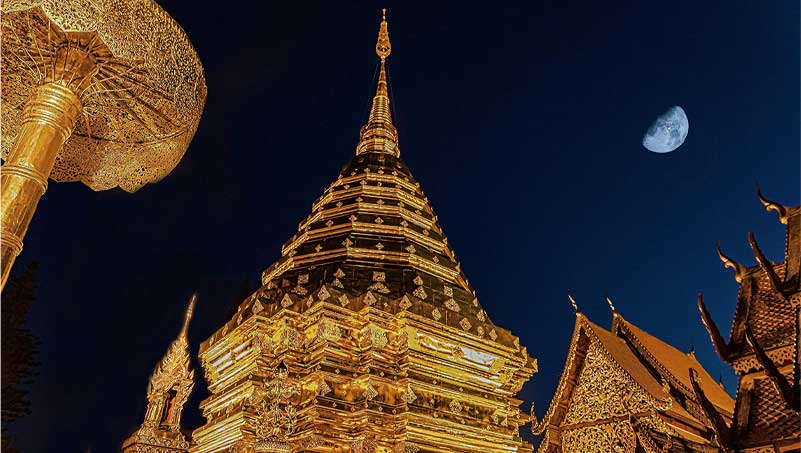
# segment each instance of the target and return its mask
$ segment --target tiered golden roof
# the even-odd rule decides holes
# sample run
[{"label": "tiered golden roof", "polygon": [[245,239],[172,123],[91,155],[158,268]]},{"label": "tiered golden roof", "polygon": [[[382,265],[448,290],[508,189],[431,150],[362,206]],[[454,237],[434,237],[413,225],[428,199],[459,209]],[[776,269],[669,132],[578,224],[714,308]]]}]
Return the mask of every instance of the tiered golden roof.
[{"label": "tiered golden roof", "polygon": [[[692,353],[686,354],[642,330],[614,311],[611,331],[598,326],[577,311],[576,322],[565,367],[554,396],[542,421],[537,421],[532,412],[533,432],[544,437],[538,451],[542,453],[565,452],[627,452],[644,451],[649,453],[691,451],[721,451],[712,427],[713,423],[700,406],[709,401],[726,424],[730,421],[734,408],[734,401],[697,361]],[[694,389],[697,384],[710,398],[703,402]]]},{"label": "tiered golden roof", "polygon": [[[519,439],[519,428],[525,421],[515,395],[536,370],[536,362],[513,334],[491,322],[469,285],[425,195],[400,157],[397,132],[392,122],[385,63],[391,51],[386,18],[382,18],[376,51],[380,59],[378,88],[354,158],[312,206],[312,213],[300,223],[298,231],[283,247],[281,258],[262,273],[262,287],[241,303],[230,319],[201,345],[200,359],[212,394],[200,404],[207,423],[194,431],[192,452],[263,451],[286,449],[334,452],[501,452],[530,451],[531,446]],[[286,391],[272,392],[272,404],[263,403],[268,388],[278,386]],[[276,371],[283,362],[287,372]]]},{"label": "tiered golden roof", "polygon": [[715,348],[722,360],[730,364],[738,374],[737,407],[732,427],[721,427],[721,437],[729,440],[728,447],[734,451],[751,452],[794,451],[801,448],[801,425],[799,421],[801,406],[801,338],[799,334],[801,327],[801,206],[788,207],[768,200],[758,191],[758,197],[767,210],[776,212],[781,223],[786,224],[786,245],[783,260],[777,263],[771,262],[760,249],[753,234],[749,233],[749,241],[757,262],[755,266],[744,266],[727,257],[719,248],[719,255],[725,266],[733,269],[740,288],[729,340],[724,340],[699,295],[699,308]]}]

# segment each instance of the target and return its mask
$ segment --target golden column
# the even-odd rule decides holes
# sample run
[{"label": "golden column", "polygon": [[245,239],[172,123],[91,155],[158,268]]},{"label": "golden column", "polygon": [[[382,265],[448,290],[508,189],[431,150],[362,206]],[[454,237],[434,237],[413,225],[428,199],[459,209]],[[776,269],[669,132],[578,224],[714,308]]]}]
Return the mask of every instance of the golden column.
[{"label": "golden column", "polygon": [[182,29],[152,0],[113,1],[109,0],[5,0],[2,6],[2,90],[0,94],[0,114],[2,118],[2,155],[4,162],[1,170],[0,241],[3,288],[16,257],[20,253],[24,237],[49,178],[59,181],[80,181],[96,191],[119,187],[130,192],[166,176],[180,161],[196,130],[206,97],[205,79],[200,61]]}]

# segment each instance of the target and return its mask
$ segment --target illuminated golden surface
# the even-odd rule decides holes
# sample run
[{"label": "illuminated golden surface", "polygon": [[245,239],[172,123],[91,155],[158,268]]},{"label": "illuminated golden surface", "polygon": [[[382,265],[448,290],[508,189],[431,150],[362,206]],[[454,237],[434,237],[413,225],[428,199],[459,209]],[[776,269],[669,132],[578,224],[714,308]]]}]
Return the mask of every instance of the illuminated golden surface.
[{"label": "illuminated golden surface", "polygon": [[48,175],[53,167],[59,150],[70,134],[81,107],[80,100],[72,91],[62,85],[54,83],[46,83],[36,88],[26,104],[22,116],[22,124],[10,156],[0,170],[0,188],[2,195],[0,202],[0,210],[2,221],[0,228],[0,243],[2,271],[2,286],[4,287],[15,259],[22,249],[22,241],[30,223],[39,200],[46,190]]},{"label": "illuminated golden surface", "polygon": [[[598,327],[577,310],[576,322],[565,366],[554,396],[542,421],[537,420],[532,410],[532,432],[543,437],[538,453],[577,452],[646,452],[689,451],[720,452],[724,451],[714,436],[710,435],[712,423],[708,419],[690,382],[690,369],[695,374],[700,386],[711,398],[712,404],[729,424],[734,410],[734,402],[721,386],[715,382],[691,354],[686,354],[639,329],[614,311],[612,331]],[[571,296],[571,303],[577,307]]]},{"label": "illuminated golden surface", "polygon": [[119,187],[131,193],[146,183],[159,181],[177,165],[193,137],[205,102],[206,90],[202,67],[193,48],[181,28],[153,0],[7,0],[2,3],[2,66],[0,99],[2,122],[1,152],[5,163],[2,168],[2,285],[6,279],[37,204],[45,189],[48,177],[58,181],[80,181],[96,191]]},{"label": "illuminated golden surface", "polygon": [[367,124],[362,128],[355,156],[312,207],[312,213],[300,223],[298,232],[282,247],[282,257],[262,274],[262,287],[241,303],[231,318],[200,346],[200,359],[211,395],[200,404],[206,423],[194,431],[192,452],[312,451],[317,452],[440,452],[526,452],[532,448],[519,437],[519,427],[527,421],[515,396],[536,370],[536,361],[510,332],[493,324],[467,281],[430,204],[399,155],[396,130],[390,114],[385,61],[392,50],[385,18],[381,23],[376,51],[381,63],[376,94]]},{"label": "illuminated golden surface", "polygon": [[193,295],[186,310],[183,326],[177,338],[172,342],[165,355],[156,367],[149,381],[147,396],[148,402],[144,421],[140,428],[124,441],[122,448],[123,453],[175,453],[188,451],[190,443],[180,431],[181,415],[185,404],[194,386],[194,371],[190,369],[190,356],[188,348],[187,335],[188,327],[192,317],[196,301],[196,295]]}]

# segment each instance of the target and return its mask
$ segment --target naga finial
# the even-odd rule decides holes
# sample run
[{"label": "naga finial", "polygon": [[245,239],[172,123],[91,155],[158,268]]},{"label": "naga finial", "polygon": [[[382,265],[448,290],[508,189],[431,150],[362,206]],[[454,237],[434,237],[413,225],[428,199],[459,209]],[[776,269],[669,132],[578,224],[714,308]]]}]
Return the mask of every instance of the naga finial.
[{"label": "naga finial", "polygon": [[724,418],[720,414],[712,402],[708,398],[703,390],[698,371],[691,367],[688,370],[692,389],[695,394],[697,400],[701,407],[703,413],[712,424],[712,428],[716,438],[721,447],[723,447],[723,451],[732,451],[731,446],[731,429]]},{"label": "naga finial", "polygon": [[726,363],[730,363],[729,350],[728,344],[723,338],[720,332],[705,305],[703,301],[703,293],[699,290],[698,295],[697,304],[701,315],[702,321],[709,335],[715,350],[721,359]]},{"label": "naga finial", "polygon": [[610,308],[613,313],[616,313],[616,309],[612,301],[609,296],[606,296],[606,301]]},{"label": "naga finial", "polygon": [[756,259],[760,266],[767,275],[770,283],[775,292],[785,301],[789,301],[787,297],[782,290],[783,285],[781,280],[776,273],[774,267],[761,250],[756,242],[754,233],[750,231],[748,234],[749,243],[754,253]]},{"label": "naga finial", "polygon": [[570,291],[569,289],[567,295],[570,302],[576,313],[577,314],[581,313],[580,312],[580,311],[577,304]]},{"label": "naga finial", "polygon": [[197,297],[197,293],[195,292],[190,299],[190,300],[184,315],[184,322],[182,328],[180,332],[179,338],[187,339],[188,327],[190,322],[195,308]]},{"label": "naga finial", "polygon": [[720,259],[724,264],[724,267],[733,269],[735,273],[735,280],[739,283],[741,283],[745,271],[744,267],[727,256],[721,251],[720,241],[718,241],[717,246],[717,252]]},{"label": "naga finial", "polygon": [[387,57],[391,54],[391,45],[389,37],[388,28],[388,24],[386,20],[386,8],[382,8],[382,20],[380,24],[378,39],[376,45],[376,53],[379,57],[383,63]]},{"label": "naga finial", "polygon": [[762,195],[759,184],[757,182],[757,196],[759,200],[765,207],[766,211],[775,211],[777,214],[781,223],[783,224],[787,224],[788,218],[787,208],[780,204],[767,199]]}]

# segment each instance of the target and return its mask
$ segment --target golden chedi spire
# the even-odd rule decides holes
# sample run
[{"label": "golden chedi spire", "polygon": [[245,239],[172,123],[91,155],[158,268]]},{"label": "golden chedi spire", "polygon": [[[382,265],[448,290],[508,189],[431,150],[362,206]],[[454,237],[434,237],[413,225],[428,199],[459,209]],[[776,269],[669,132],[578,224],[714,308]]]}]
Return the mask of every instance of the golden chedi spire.
[{"label": "golden chedi spire", "polygon": [[189,442],[180,430],[181,416],[183,408],[194,386],[194,371],[190,369],[190,356],[188,347],[187,332],[196,304],[197,294],[193,294],[185,312],[183,324],[178,336],[171,344],[166,353],[154,370],[149,381],[147,398],[148,402],[143,423],[139,429],[123,443],[122,449],[124,453],[155,450],[159,448],[166,453],[179,453],[188,452]]},{"label": "golden chedi spire", "polygon": [[393,125],[388,90],[386,67],[386,59],[391,53],[391,44],[388,31],[388,24],[386,20],[386,9],[382,9],[382,19],[376,44],[376,53],[380,60],[380,68],[377,89],[373,101],[368,121],[360,130],[360,141],[356,150],[357,155],[370,152],[387,153],[399,157],[397,130]]},{"label": "golden chedi spire", "polygon": [[[515,395],[536,370],[536,360],[511,332],[493,323],[477,299],[422,188],[398,154],[396,132],[390,116],[386,61],[391,52],[387,22],[381,21],[376,51],[380,64],[377,91],[356,152],[313,205],[310,214],[298,224],[298,231],[282,247],[281,256],[262,273],[261,288],[241,302],[214,334],[200,345],[200,358],[210,395],[200,406],[207,423],[193,431],[193,453],[216,453],[232,451],[302,451],[352,453],[404,452],[503,453],[531,451],[531,446],[520,439],[519,428],[525,421]],[[285,377],[273,378],[276,368],[284,370]]]}]

